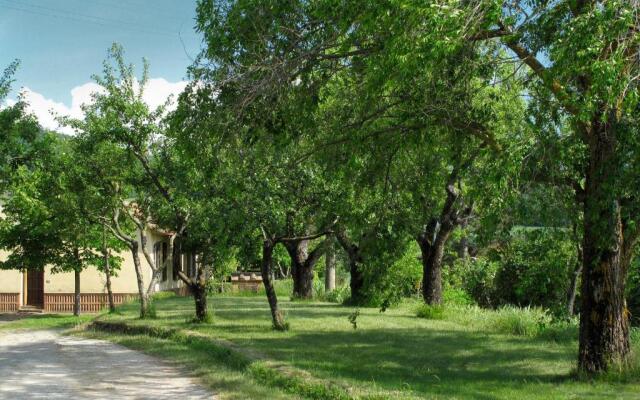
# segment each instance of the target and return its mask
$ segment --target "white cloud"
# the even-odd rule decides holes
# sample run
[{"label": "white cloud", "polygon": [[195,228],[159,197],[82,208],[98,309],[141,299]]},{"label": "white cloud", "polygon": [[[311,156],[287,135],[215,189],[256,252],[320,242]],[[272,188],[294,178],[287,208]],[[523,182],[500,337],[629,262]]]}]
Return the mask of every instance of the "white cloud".
[{"label": "white cloud", "polygon": [[[72,129],[65,127],[61,127],[56,120],[56,116],[69,116],[75,118],[82,118],[82,113],[81,106],[90,102],[93,93],[100,91],[102,88],[97,84],[93,82],[89,82],[82,85],[75,87],[71,91],[72,100],[70,107],[62,102],[58,102],[26,87],[21,90],[21,96],[28,105],[28,111],[37,117],[39,122],[44,128],[70,134],[74,133]],[[165,103],[169,96],[173,96],[173,106],[178,95],[183,91],[187,84],[187,81],[169,82],[162,78],[155,78],[149,80],[143,96],[144,101],[153,109]],[[15,104],[15,100],[8,99],[5,103],[8,106]]]}]

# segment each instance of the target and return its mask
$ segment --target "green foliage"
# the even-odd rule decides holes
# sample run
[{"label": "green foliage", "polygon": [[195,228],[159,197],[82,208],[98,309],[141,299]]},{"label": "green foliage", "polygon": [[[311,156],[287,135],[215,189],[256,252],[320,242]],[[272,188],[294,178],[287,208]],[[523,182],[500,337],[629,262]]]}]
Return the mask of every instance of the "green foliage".
[{"label": "green foliage", "polygon": [[451,268],[445,270],[444,279],[449,289],[462,289],[478,304],[485,307],[498,307],[502,305],[531,306],[541,307],[550,310],[556,317],[566,314],[567,293],[573,270],[577,262],[577,253],[574,241],[565,230],[548,228],[516,228],[504,242],[495,244],[495,248],[488,251],[489,255],[455,261]]},{"label": "green foliage", "polygon": [[576,248],[567,231],[562,229],[548,229],[540,228],[515,230],[506,246],[497,251],[500,265],[495,277],[495,294],[499,304],[512,304],[520,306],[538,306],[552,310],[558,314],[563,313],[566,306],[567,292],[573,270],[577,262]]},{"label": "green foliage", "polygon": [[343,286],[338,286],[332,291],[327,293],[323,293],[323,295],[319,300],[335,303],[341,304],[345,302],[348,298],[350,294],[350,289],[348,285],[341,285]]},{"label": "green foliage", "polygon": [[640,326],[640,258],[635,257],[630,267],[626,291],[627,305],[630,314],[632,326]]},{"label": "green foliage", "polygon": [[462,288],[457,288],[449,287],[444,289],[443,298],[444,304],[450,305],[463,306],[468,306],[476,304],[472,297]]},{"label": "green foliage", "polygon": [[497,272],[500,267],[500,263],[496,261],[491,261],[484,257],[477,257],[475,258],[459,259],[449,268],[445,269],[443,278],[447,284],[446,286],[451,289],[462,288],[474,302],[481,306],[488,307],[497,306],[495,288],[495,277]]}]

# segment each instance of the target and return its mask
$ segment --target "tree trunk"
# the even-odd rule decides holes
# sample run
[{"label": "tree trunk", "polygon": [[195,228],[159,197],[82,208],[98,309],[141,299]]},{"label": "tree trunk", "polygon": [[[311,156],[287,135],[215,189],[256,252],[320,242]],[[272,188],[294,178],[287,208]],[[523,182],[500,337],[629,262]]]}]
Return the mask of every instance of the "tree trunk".
[{"label": "tree trunk", "polygon": [[360,263],[360,259],[358,255],[349,256],[350,287],[351,294],[350,303],[356,305],[365,303],[364,282],[364,275],[361,269]]},{"label": "tree trunk", "polygon": [[[575,242],[576,252],[576,263],[573,270],[567,292],[567,314],[570,318],[575,315],[575,301],[577,296],[579,280],[582,272],[583,260],[583,250],[581,242],[581,239],[578,234],[578,227],[576,221],[573,224],[573,238]],[[578,200],[581,202],[584,200]]]},{"label": "tree trunk", "polygon": [[308,241],[303,240],[284,244],[290,257],[291,263],[291,272],[293,280],[293,298],[312,298],[312,284],[313,276],[311,273],[311,283],[307,282],[309,278],[309,274],[305,267],[305,262],[308,256]]},{"label": "tree trunk", "polygon": [[309,245],[309,240],[298,240],[285,243],[291,262],[291,268],[293,280],[293,298],[308,299],[313,298],[313,290],[314,268],[316,264],[326,249],[326,242],[321,242],[310,254],[308,249]]},{"label": "tree trunk", "polygon": [[106,281],[106,285],[108,297],[109,312],[115,312],[115,304],[113,296],[112,285],[111,280],[110,259],[109,261],[110,256],[109,251],[105,248],[103,251],[105,265],[104,270]]},{"label": "tree trunk", "polygon": [[137,285],[140,303],[140,318],[143,319],[148,316],[149,306],[149,299],[144,286],[144,279],[138,249],[139,251],[139,245],[137,241],[133,241],[130,245],[130,249],[132,253],[132,257],[134,262],[134,269],[135,269]]},{"label": "tree trunk", "polygon": [[454,227],[451,223],[437,224],[432,223],[425,234],[421,235],[418,239],[418,243],[421,250],[423,269],[422,292],[424,303],[431,305],[437,305],[442,304],[442,262],[446,243]]},{"label": "tree trunk", "polygon": [[335,290],[336,259],[335,248],[335,244],[332,237],[330,238],[325,255],[325,293],[329,293]]},{"label": "tree trunk", "polygon": [[206,292],[206,288],[199,285],[195,285],[192,289],[195,303],[196,317],[196,322],[202,322],[206,321],[208,317],[207,302]]},{"label": "tree trunk", "polygon": [[465,220],[460,226],[463,230],[463,233],[460,240],[458,248],[458,257],[463,260],[468,258],[469,256],[469,247],[468,238],[466,232],[464,230],[467,226],[467,221]]},{"label": "tree trunk", "polygon": [[578,287],[578,283],[582,269],[582,260],[578,260],[576,264],[575,268],[572,274],[571,279],[570,285],[568,289],[567,296],[567,313],[570,317],[575,315],[575,302],[577,295]]},{"label": "tree trunk", "polygon": [[586,180],[584,210],[583,265],[581,300],[579,357],[578,367],[580,371],[590,374],[607,370],[613,364],[626,362],[630,351],[629,336],[629,317],[624,296],[627,266],[622,256],[622,249],[626,246],[621,217],[621,209],[619,200],[613,190],[615,186],[611,179],[617,169],[615,157],[616,145],[615,131],[612,125],[597,121],[592,124],[594,130],[590,135],[589,149],[590,154]]},{"label": "tree trunk", "polygon": [[351,295],[349,301],[353,305],[363,304],[365,300],[364,286],[364,275],[361,267],[362,259],[359,246],[351,242],[344,230],[337,229],[335,233],[336,238],[341,246],[347,254],[349,262],[350,282],[350,287]]},{"label": "tree trunk", "polygon": [[197,271],[197,277],[194,283],[191,287],[193,294],[195,303],[196,313],[196,320],[199,322],[203,322],[208,319],[207,298],[207,281],[204,267],[202,265]]},{"label": "tree trunk", "polygon": [[81,302],[81,298],[80,275],[80,271],[78,267],[74,270],[75,289],[74,287],[74,309],[73,313],[76,317],[80,315]]},{"label": "tree trunk", "polygon": [[272,317],[273,328],[280,331],[287,330],[287,324],[285,323],[283,314],[278,308],[277,296],[273,285],[272,260],[274,243],[266,238],[263,243],[263,250],[261,266],[261,273],[266,294],[270,308]]}]

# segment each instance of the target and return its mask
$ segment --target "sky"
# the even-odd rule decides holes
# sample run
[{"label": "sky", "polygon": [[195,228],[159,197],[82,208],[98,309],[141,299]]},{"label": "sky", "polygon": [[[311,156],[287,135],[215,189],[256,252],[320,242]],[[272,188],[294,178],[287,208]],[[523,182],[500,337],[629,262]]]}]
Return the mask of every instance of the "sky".
[{"label": "sky", "polygon": [[124,47],[126,60],[141,68],[143,56],[150,62],[150,80],[145,99],[152,106],[163,103],[168,95],[178,93],[186,86],[186,70],[199,51],[202,38],[194,31],[195,6],[196,0],[0,0],[0,69],[4,69],[14,59],[20,60],[20,66],[16,74],[12,92],[5,103],[12,104],[21,92],[42,125],[48,129],[60,129],[50,111],[80,117],[80,105],[90,99],[91,92],[99,89],[90,77],[101,72],[103,62],[112,43],[117,42]]}]

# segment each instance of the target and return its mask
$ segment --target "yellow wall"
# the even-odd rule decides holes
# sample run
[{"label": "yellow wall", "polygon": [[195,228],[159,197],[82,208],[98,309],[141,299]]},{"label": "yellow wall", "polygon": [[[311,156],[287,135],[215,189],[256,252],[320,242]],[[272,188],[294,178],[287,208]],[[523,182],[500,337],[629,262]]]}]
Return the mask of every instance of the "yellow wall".
[{"label": "yellow wall", "polygon": [[[22,280],[21,275],[18,271],[8,270],[0,270],[0,293],[21,293],[22,285]],[[5,260],[7,256],[7,253],[3,251],[0,251],[0,260]]]},{"label": "yellow wall", "polygon": [[[137,282],[132,254],[127,248],[119,254],[123,258],[121,269],[117,272],[117,276],[112,278],[112,288],[115,293],[138,293]],[[46,268],[44,289],[45,293],[74,293],[74,272],[51,274],[51,268]],[[90,267],[81,273],[81,293],[106,293],[106,281],[103,273],[97,271],[94,267]],[[22,293],[22,273],[14,270],[6,271],[0,270],[0,293]],[[151,277],[151,271],[141,249],[139,255],[143,272],[143,277],[146,289]],[[168,280],[157,285],[155,290],[163,290],[182,286],[181,282],[173,282],[171,269],[168,274]],[[148,236],[147,248],[153,260],[154,255],[153,250],[153,244],[162,239],[160,235],[150,232]],[[7,253],[0,251],[0,259],[6,258]]]}]

